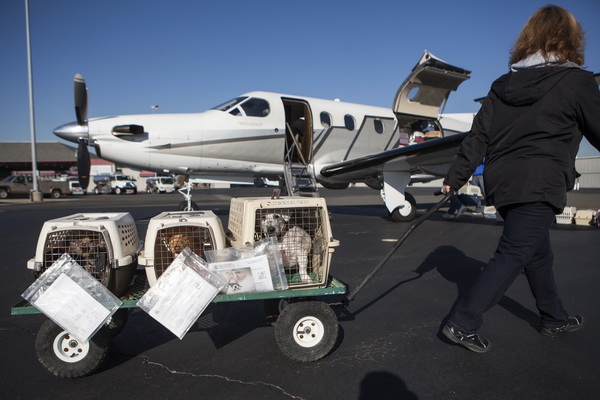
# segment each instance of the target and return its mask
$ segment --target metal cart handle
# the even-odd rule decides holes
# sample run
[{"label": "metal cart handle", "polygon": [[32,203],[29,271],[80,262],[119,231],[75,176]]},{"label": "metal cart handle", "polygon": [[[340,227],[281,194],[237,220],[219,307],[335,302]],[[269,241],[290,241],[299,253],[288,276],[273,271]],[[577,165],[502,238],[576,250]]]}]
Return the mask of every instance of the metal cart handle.
[{"label": "metal cart handle", "polygon": [[[411,226],[406,231],[402,237],[397,241],[389,252],[369,274],[365,278],[358,286],[356,286],[342,303],[346,307],[363,288],[379,271],[392,256],[403,243],[410,234],[423,222],[427,219],[449,200],[452,195],[452,192],[449,193],[445,194],[443,199],[441,200],[431,208],[423,215],[413,222]],[[439,190],[434,193],[436,196],[443,194]]]}]

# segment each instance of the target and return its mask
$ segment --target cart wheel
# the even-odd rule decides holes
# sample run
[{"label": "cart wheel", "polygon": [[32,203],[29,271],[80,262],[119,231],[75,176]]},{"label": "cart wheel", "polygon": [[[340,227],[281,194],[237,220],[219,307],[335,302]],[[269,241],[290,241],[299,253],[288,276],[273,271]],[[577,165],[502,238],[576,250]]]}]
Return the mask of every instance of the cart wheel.
[{"label": "cart wheel", "polygon": [[98,368],[105,358],[109,347],[109,338],[105,329],[102,329],[86,343],[80,343],[67,332],[50,320],[45,320],[37,334],[35,346],[37,356],[39,361],[45,368],[56,376],[66,378],[77,378],[86,376],[91,374]]},{"label": "cart wheel", "polygon": [[113,314],[111,318],[106,327],[106,329],[108,332],[108,336],[112,338],[119,334],[124,328],[128,320],[129,313],[127,308],[120,308]]},{"label": "cart wheel", "polygon": [[393,210],[390,215],[391,219],[395,222],[405,222],[412,221],[416,215],[417,209],[417,205],[416,201],[413,196],[409,193],[405,192],[405,199],[408,204],[405,204],[404,207],[399,207]]},{"label": "cart wheel", "polygon": [[339,327],[336,315],[328,305],[319,301],[308,301],[292,303],[283,309],[275,325],[275,332],[276,340],[281,351],[293,360],[301,362],[310,362],[318,360],[326,356],[333,348],[337,340]]},{"label": "cart wheel", "polygon": [[289,299],[282,298],[280,299],[266,299],[264,302],[264,306],[265,316],[270,319],[276,319],[280,315],[281,311],[291,303]]}]

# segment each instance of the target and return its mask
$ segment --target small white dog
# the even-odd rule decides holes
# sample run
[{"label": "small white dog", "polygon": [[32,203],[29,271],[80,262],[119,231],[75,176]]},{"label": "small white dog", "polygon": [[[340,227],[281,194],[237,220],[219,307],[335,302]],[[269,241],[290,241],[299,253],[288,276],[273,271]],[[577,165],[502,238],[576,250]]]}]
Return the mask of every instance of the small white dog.
[{"label": "small white dog", "polygon": [[300,227],[296,226],[288,229],[287,224],[289,220],[289,216],[284,214],[274,213],[271,213],[261,216],[260,226],[263,236],[268,237],[277,237],[279,240],[279,248],[282,254],[284,267],[289,268],[298,265],[300,277],[303,282],[310,282],[311,279],[307,271],[309,254],[311,249],[312,243],[310,235]]}]

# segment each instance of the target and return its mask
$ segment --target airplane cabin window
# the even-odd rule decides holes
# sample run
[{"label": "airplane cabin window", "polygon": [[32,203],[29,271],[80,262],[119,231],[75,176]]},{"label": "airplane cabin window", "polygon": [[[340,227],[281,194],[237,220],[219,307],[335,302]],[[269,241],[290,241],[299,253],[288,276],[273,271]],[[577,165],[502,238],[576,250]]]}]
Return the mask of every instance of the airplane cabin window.
[{"label": "airplane cabin window", "polygon": [[212,108],[214,110],[227,111],[246,99],[248,98],[246,97],[239,97],[232,99],[225,102],[217,106]]},{"label": "airplane cabin window", "polygon": [[320,115],[320,119],[321,123],[324,128],[330,128],[332,125],[331,119],[331,115],[329,113],[325,112],[321,112]]},{"label": "airplane cabin window", "polygon": [[241,104],[241,106],[245,112],[246,116],[255,117],[264,117],[268,115],[270,111],[269,103],[266,100],[258,98],[251,98]]},{"label": "airplane cabin window", "polygon": [[374,128],[376,132],[376,133],[381,134],[384,132],[384,126],[381,120],[377,119],[375,119],[374,122]]},{"label": "airplane cabin window", "polygon": [[354,117],[348,114],[347,113],[344,117],[345,126],[349,131],[353,131],[355,128],[355,121]]}]

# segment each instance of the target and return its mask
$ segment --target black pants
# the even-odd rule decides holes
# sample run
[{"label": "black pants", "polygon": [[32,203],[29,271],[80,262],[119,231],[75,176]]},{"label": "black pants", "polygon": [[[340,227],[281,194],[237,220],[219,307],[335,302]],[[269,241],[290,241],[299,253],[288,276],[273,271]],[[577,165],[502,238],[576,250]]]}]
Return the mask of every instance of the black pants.
[{"label": "black pants", "polygon": [[495,253],[467,295],[459,300],[450,315],[448,323],[466,332],[475,332],[482,324],[482,314],[497,303],[518,275],[524,270],[531,290],[535,298],[543,326],[559,325],[568,319],[568,315],[564,309],[556,288],[552,269],[553,259],[549,231],[555,217],[554,210],[548,203],[523,203],[502,207],[498,210],[504,221],[504,229]]}]

